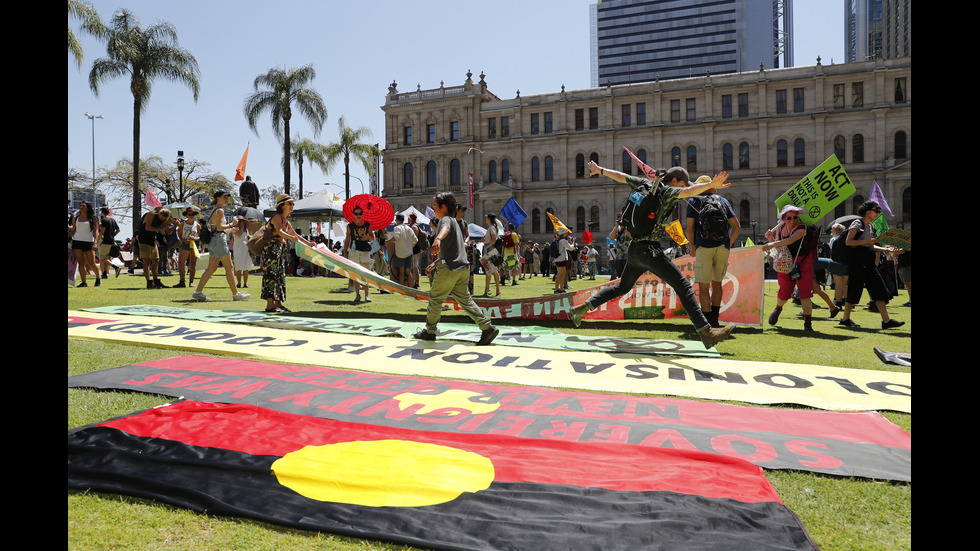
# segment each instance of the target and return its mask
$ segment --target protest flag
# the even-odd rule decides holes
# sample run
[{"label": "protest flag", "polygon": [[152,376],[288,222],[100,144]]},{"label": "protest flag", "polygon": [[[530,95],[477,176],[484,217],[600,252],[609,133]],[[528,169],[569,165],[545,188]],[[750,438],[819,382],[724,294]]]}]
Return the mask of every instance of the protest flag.
[{"label": "protest flag", "polygon": [[625,146],[624,145],[624,150],[629,154],[640,169],[646,177],[646,178],[655,183],[659,181],[658,177],[655,170],[644,163]]},{"label": "protest flag", "polygon": [[250,145],[250,141],[246,147],[246,149],[240,161],[237,166],[235,174],[235,181],[240,181],[245,179],[245,175],[247,160]]},{"label": "protest flag", "polygon": [[149,186],[147,186],[144,201],[146,205],[154,209],[162,206],[162,204],[152,191]]},{"label": "protest flag", "polygon": [[874,180],[870,194],[870,200],[878,203],[880,207],[894,217],[894,215],[885,199],[883,194],[876,180]]},{"label": "protest flag", "polygon": [[583,229],[582,239],[581,237],[582,242],[591,244],[594,240],[593,236],[589,230],[585,229],[584,231]]},{"label": "protest flag", "polygon": [[546,211],[546,213],[551,221],[557,233],[572,233],[572,231],[565,225],[555,216],[551,213]]},{"label": "protest flag", "polygon": [[521,207],[513,196],[512,196],[504,206],[500,209],[500,215],[507,219],[507,221],[515,226],[515,227],[520,226],[527,217],[526,213]]},{"label": "protest flag", "polygon": [[689,243],[679,221],[676,220],[664,228],[677,245],[681,246]]},{"label": "protest flag", "polygon": [[537,549],[744,548],[817,549],[794,514],[781,502],[759,467],[732,457],[685,450],[633,446],[611,443],[528,439],[502,435],[442,433],[337,421],[285,413],[249,405],[186,401],[157,408],[69,433],[69,487],[145,497],[211,514],[239,516],[292,527],[395,542],[433,549]]}]

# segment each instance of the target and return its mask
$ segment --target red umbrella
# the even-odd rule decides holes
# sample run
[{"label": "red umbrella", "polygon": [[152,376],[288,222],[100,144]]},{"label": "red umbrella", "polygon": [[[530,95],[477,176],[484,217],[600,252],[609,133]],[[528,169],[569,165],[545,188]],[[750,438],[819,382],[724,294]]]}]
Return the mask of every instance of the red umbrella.
[{"label": "red umbrella", "polygon": [[384,228],[388,226],[394,219],[394,210],[391,204],[386,200],[378,196],[370,194],[361,194],[352,197],[343,204],[343,214],[345,219],[349,222],[354,222],[354,217],[353,212],[356,207],[360,207],[363,212],[363,221],[370,222],[372,230]]}]

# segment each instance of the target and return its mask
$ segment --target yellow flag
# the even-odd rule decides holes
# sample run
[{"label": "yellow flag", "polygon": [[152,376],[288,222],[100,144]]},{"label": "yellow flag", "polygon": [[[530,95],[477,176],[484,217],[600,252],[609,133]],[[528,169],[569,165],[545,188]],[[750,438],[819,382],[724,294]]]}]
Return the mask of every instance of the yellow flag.
[{"label": "yellow flag", "polygon": [[675,221],[665,227],[667,232],[678,245],[683,245],[688,244],[688,241],[681,226],[680,221],[675,220]]},{"label": "yellow flag", "polygon": [[546,211],[546,213],[550,219],[555,228],[559,233],[562,232],[572,233],[570,229],[566,226],[556,217],[551,213]]},{"label": "yellow flag", "polygon": [[746,247],[753,246],[754,246],[754,242],[749,238],[747,236],[745,244]]}]

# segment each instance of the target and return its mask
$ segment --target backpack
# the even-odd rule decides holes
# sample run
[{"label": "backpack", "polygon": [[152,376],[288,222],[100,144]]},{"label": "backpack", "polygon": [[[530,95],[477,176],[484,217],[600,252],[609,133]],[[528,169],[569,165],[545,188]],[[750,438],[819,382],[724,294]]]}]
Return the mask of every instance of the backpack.
[{"label": "backpack", "polygon": [[213,235],[213,232],[209,224],[210,219],[214,213],[214,209],[207,216],[199,231],[199,235],[201,242],[205,244],[209,243]]},{"label": "backpack", "polygon": [[[633,189],[622,211],[622,223],[630,232],[634,238],[643,238],[653,233],[657,226],[655,209],[658,205],[658,201],[653,197],[653,187],[646,182]],[[660,185],[658,180],[655,184]]]},{"label": "backpack", "polygon": [[846,244],[846,234],[842,234],[836,239],[831,246],[831,260],[837,263],[844,265],[848,265],[848,252]]},{"label": "backpack", "polygon": [[515,244],[513,238],[513,232],[507,231],[503,237],[503,248],[514,248]]},{"label": "backpack", "polygon": [[728,243],[730,238],[730,231],[731,227],[728,220],[728,215],[725,209],[720,196],[713,194],[702,197],[698,197],[701,209],[695,208],[699,214],[699,221],[701,237],[711,241]]},{"label": "backpack", "polygon": [[560,255],[559,239],[557,237],[549,244],[549,252],[552,259],[557,259]]}]

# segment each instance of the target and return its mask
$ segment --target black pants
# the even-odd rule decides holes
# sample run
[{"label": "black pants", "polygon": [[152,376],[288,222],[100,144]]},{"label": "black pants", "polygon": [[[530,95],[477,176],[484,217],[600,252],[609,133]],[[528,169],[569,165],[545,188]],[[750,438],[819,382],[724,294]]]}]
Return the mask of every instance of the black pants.
[{"label": "black pants", "polygon": [[691,285],[672,261],[666,258],[659,244],[649,241],[637,241],[633,240],[627,252],[626,265],[621,274],[621,278],[616,285],[604,287],[601,291],[588,300],[593,308],[597,307],[630,291],[641,275],[648,271],[652,273],[673,289],[692,322],[699,331],[709,324],[702,312]]}]

